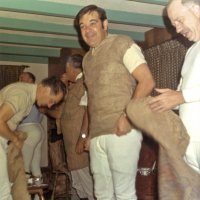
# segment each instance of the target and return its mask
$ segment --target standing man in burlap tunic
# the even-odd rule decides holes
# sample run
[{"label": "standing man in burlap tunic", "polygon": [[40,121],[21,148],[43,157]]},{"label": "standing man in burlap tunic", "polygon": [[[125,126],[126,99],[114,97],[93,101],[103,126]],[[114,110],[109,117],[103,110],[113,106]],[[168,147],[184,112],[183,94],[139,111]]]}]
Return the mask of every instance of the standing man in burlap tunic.
[{"label": "standing man in burlap tunic", "polygon": [[66,58],[65,65],[66,72],[68,79],[68,81],[72,83],[68,88],[68,92],[65,99],[61,116],[61,128],[63,135],[64,143],[67,156],[67,161],[68,167],[71,173],[72,179],[72,186],[76,189],[77,193],[80,198],[86,198],[89,200],[94,200],[93,191],[93,182],[89,167],[89,157],[88,152],[83,151],[79,152],[76,151],[76,145],[79,141],[79,145],[83,147],[85,140],[83,134],[87,135],[88,131],[87,108],[87,102],[83,101],[85,94],[86,89],[83,82],[82,65],[82,61],[83,57],[79,54],[75,54]]},{"label": "standing man in burlap tunic", "polygon": [[138,161],[142,138],[141,132],[133,128],[126,117],[125,110],[126,106],[131,98],[138,98],[146,96],[150,94],[154,86],[154,81],[139,46],[134,43],[132,39],[126,36],[114,35],[108,34],[108,22],[105,11],[101,8],[94,5],[89,5],[80,10],[77,16],[77,21],[84,41],[89,45],[90,49],[84,57],[83,66],[88,95],[89,121],[89,125],[90,145],[89,149],[90,153],[91,167],[95,183],[95,195],[99,200],[108,199],[127,199],[131,200],[136,199],[135,182]]},{"label": "standing man in burlap tunic", "polygon": [[[72,186],[76,191],[80,199],[84,199],[93,200],[94,198],[93,185],[93,181],[92,176],[90,172],[89,165],[89,157],[88,152],[84,151],[84,146],[88,132],[87,100],[87,96],[85,86],[83,81],[82,66],[82,61],[83,57],[79,54],[74,54],[63,59],[63,63],[65,67],[65,72],[60,79],[67,85],[68,91],[62,104],[54,110],[47,110],[46,113],[51,116],[57,119],[58,125],[60,127],[63,137],[66,155],[68,168],[71,174],[72,182]],[[72,199],[76,198],[75,194]]]}]

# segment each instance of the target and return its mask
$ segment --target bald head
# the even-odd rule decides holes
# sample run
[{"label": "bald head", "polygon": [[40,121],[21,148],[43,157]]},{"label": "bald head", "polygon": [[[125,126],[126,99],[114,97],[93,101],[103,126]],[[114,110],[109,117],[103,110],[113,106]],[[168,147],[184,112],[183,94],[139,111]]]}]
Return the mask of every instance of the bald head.
[{"label": "bald head", "polygon": [[176,32],[181,34],[189,40],[192,41],[196,42],[200,40],[200,0],[171,0],[167,6],[167,10],[168,16],[172,24],[176,29]]},{"label": "bald head", "polygon": [[179,2],[184,5],[189,3],[190,5],[190,3],[195,4],[200,6],[200,0],[169,0],[169,4],[168,2],[167,8],[171,3],[178,1],[176,2]]},{"label": "bald head", "polygon": [[30,72],[22,72],[19,77],[19,81],[21,82],[30,83],[35,83],[35,76]]}]

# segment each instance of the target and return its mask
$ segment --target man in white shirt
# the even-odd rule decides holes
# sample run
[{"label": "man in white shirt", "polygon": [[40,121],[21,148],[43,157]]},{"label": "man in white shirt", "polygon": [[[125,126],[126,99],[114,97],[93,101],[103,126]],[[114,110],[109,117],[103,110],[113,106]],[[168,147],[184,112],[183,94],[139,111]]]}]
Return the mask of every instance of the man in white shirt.
[{"label": "man in white shirt", "polygon": [[179,113],[182,120],[187,130],[190,137],[190,142],[187,149],[185,156],[185,160],[188,165],[200,174],[200,111],[200,80],[199,76],[200,72],[200,16],[200,2],[191,0],[185,0],[183,4],[181,0],[172,0],[168,5],[167,9],[168,15],[170,19],[172,24],[176,29],[177,33],[181,34],[189,40],[195,42],[188,50],[186,54],[181,73],[181,78],[179,86],[177,91],[169,89],[155,89],[161,94],[153,98],[150,102],[150,106],[153,111],[162,112],[179,106]]}]

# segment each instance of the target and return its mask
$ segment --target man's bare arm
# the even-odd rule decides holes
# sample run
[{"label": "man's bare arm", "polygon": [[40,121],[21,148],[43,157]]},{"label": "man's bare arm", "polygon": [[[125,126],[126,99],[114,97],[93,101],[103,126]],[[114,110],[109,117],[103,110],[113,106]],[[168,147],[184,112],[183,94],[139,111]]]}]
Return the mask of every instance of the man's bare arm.
[{"label": "man's bare arm", "polygon": [[5,103],[3,103],[0,107],[0,135],[6,139],[14,143],[14,145],[18,147],[18,148],[22,148],[23,142],[18,136],[15,131],[13,131],[9,128],[7,123],[14,115],[15,114],[9,105]]}]

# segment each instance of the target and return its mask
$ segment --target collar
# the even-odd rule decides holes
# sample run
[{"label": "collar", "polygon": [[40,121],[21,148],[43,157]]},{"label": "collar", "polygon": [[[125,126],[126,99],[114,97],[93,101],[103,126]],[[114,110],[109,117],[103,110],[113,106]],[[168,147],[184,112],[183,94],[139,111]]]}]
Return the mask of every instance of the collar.
[{"label": "collar", "polygon": [[82,72],[78,74],[75,80],[77,81],[78,79],[82,78],[83,74]]},{"label": "collar", "polygon": [[96,47],[92,47],[89,49],[93,52],[105,43],[108,38],[110,38],[110,36],[114,35],[109,33],[108,33],[104,39],[100,42],[100,45],[99,43]]}]

